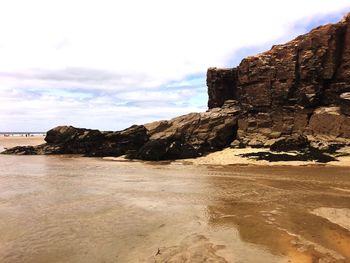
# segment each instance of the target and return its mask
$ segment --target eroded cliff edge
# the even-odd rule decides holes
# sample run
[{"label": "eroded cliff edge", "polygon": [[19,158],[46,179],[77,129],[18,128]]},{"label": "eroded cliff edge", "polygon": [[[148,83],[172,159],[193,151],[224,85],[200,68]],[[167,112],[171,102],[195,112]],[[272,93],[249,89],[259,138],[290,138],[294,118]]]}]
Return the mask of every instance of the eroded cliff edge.
[{"label": "eroded cliff edge", "polygon": [[87,156],[116,156],[125,155],[129,158],[148,160],[162,160],[195,157],[227,147],[269,147],[273,151],[301,150],[313,156],[318,155],[322,152],[331,152],[340,147],[350,144],[350,13],[340,23],[321,26],[285,44],[273,46],[269,51],[243,59],[238,67],[226,69],[209,68],[207,74],[207,82],[209,99],[207,112],[187,114],[167,121],[162,121],[136,126],[117,132],[101,132],[97,130],[81,129],[70,126],[62,126],[54,128],[47,133],[45,144],[33,147],[16,147],[3,152],[9,154],[83,154]]},{"label": "eroded cliff edge", "polygon": [[343,20],[336,24],[330,24],[316,28],[307,34],[300,36],[286,44],[273,46],[269,51],[243,59],[237,68],[223,69],[212,68],[208,69],[207,80],[209,100],[208,104],[209,108],[219,107],[227,100],[237,100],[241,109],[241,114],[238,120],[238,126],[237,139],[243,144],[257,147],[267,146],[273,142],[268,140],[295,134],[307,135],[310,140],[324,142],[343,142],[350,138],[350,13]]}]

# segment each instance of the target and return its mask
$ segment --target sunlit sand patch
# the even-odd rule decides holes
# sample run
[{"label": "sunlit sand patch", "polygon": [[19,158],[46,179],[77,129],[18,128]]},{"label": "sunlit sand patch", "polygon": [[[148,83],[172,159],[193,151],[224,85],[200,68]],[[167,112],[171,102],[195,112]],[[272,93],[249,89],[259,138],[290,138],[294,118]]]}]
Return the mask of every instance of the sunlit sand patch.
[{"label": "sunlit sand patch", "polygon": [[291,262],[301,262],[299,263],[311,262],[309,263],[315,262],[315,258],[320,260],[317,262],[333,262],[336,260],[344,260],[344,257],[340,254],[330,249],[326,248],[319,244],[310,241],[297,234],[291,232],[281,227],[276,227],[280,230],[285,232],[290,237],[289,242],[290,246],[287,246],[287,254]]},{"label": "sunlit sand patch", "polygon": [[[321,164],[315,161],[306,161],[290,160],[288,161],[284,160],[274,161],[270,162],[266,160],[259,160],[250,158],[242,157],[245,155],[261,153],[268,153],[271,151],[267,148],[248,148],[238,149],[226,148],[220,151],[213,152],[201,157],[190,159],[182,160],[178,160],[178,162],[197,165],[214,165],[218,166],[223,165],[252,165],[275,166],[299,166],[320,165],[335,166],[346,167],[350,166],[350,155],[337,157],[335,161],[331,161],[326,164]],[[350,152],[350,147],[341,150],[341,152],[345,154]],[[281,152],[278,154],[287,154],[291,156],[295,155],[295,153],[285,152]]]},{"label": "sunlit sand patch", "polygon": [[340,226],[350,231],[350,209],[346,208],[334,208],[320,207],[311,211],[312,214],[325,218],[331,222]]}]

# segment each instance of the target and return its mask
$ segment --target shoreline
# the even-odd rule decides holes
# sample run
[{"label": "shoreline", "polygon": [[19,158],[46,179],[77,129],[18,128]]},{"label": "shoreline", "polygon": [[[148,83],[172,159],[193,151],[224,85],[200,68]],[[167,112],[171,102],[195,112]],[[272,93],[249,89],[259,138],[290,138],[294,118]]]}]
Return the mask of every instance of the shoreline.
[{"label": "shoreline", "polygon": [[[156,163],[194,165],[198,166],[202,165],[213,166],[228,166],[226,167],[235,166],[315,166],[338,167],[350,167],[350,147],[345,147],[340,150],[341,153],[349,154],[345,156],[336,157],[337,161],[331,161],[326,163],[322,163],[314,161],[278,161],[256,160],[247,157],[243,157],[244,154],[265,153],[272,153],[268,148],[248,148],[238,149],[226,148],[222,150],[210,153],[200,157],[195,158],[160,161],[147,161],[135,159],[128,159],[124,156],[114,157],[103,157],[100,159],[104,160],[124,162],[129,162]],[[16,146],[30,145],[34,146],[45,142],[44,137],[39,135],[39,136],[24,137],[20,136],[14,136],[8,137],[0,136],[0,151],[3,149]],[[282,152],[278,154],[287,154],[292,156],[297,153]]]},{"label": "shoreline", "polygon": [[44,138],[46,138],[42,135],[36,135],[27,137],[23,135],[21,136],[13,135],[15,136],[8,136],[0,135],[0,153],[6,149],[6,148],[10,148],[18,146],[32,146],[39,145],[45,143]]},{"label": "shoreline", "polygon": [[[319,166],[350,167],[350,156],[336,157],[337,161],[332,161],[325,163],[318,162],[314,161],[279,161],[257,160],[250,158],[240,156],[244,154],[258,153],[262,152],[267,153],[272,153],[268,148],[249,148],[237,149],[225,148],[225,149],[211,153],[205,156],[186,160],[192,164],[197,165],[208,165],[241,166],[247,165],[262,166]],[[288,152],[281,152],[278,154],[283,154],[292,155],[296,153]],[[350,148],[346,148],[346,152],[350,154]]]},{"label": "shoreline", "polygon": [[[103,160],[113,161],[120,162],[139,162],[151,164],[154,163],[175,164],[192,165],[199,166],[203,165],[210,166],[219,166],[230,167],[237,166],[242,167],[247,166],[251,167],[255,166],[278,167],[294,167],[299,166],[322,167],[350,167],[350,156],[337,157],[337,161],[333,161],[326,163],[322,163],[314,161],[277,161],[255,160],[250,158],[239,156],[242,154],[265,152],[267,153],[272,152],[267,148],[252,148],[236,149],[226,148],[222,150],[210,153],[204,156],[195,158],[173,160],[161,161],[147,161],[134,159],[132,160],[128,159],[124,156],[114,157],[102,157]],[[350,153],[350,148],[345,149]],[[281,153],[288,154],[292,153],[283,152]]]}]

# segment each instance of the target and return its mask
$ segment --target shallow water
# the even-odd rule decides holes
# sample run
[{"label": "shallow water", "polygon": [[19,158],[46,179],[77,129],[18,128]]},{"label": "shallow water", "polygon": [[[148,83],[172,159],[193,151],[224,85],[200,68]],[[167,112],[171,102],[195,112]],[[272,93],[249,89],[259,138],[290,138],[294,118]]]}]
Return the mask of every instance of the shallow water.
[{"label": "shallow water", "polygon": [[187,262],[202,262],[206,260],[214,262],[320,262],[350,262],[350,231],[345,227],[349,219],[350,199],[350,176],[348,168],[322,167],[220,167],[195,166],[172,163],[115,162],[100,159],[68,156],[0,156],[0,262]]}]

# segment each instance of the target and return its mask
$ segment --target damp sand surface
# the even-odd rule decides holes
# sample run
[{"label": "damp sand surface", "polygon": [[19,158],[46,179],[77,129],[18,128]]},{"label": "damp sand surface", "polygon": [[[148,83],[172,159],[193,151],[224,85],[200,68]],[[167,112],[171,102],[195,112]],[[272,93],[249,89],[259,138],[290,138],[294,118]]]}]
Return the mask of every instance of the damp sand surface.
[{"label": "damp sand surface", "polygon": [[350,262],[350,232],[348,227],[350,219],[350,178],[349,169],[345,167],[317,166],[224,166],[190,165],[178,162],[163,162],[155,163],[124,161],[114,161],[97,158],[84,158],[76,156],[14,156],[0,155],[0,262],[8,263],[25,262],[107,262],[280,262]]},{"label": "damp sand surface", "polygon": [[0,135],[0,152],[4,151],[6,147],[7,148],[11,148],[17,146],[22,146],[37,145],[45,143],[44,138],[46,138],[42,135],[37,135],[28,137],[22,136],[11,136],[5,137],[4,135]]}]

